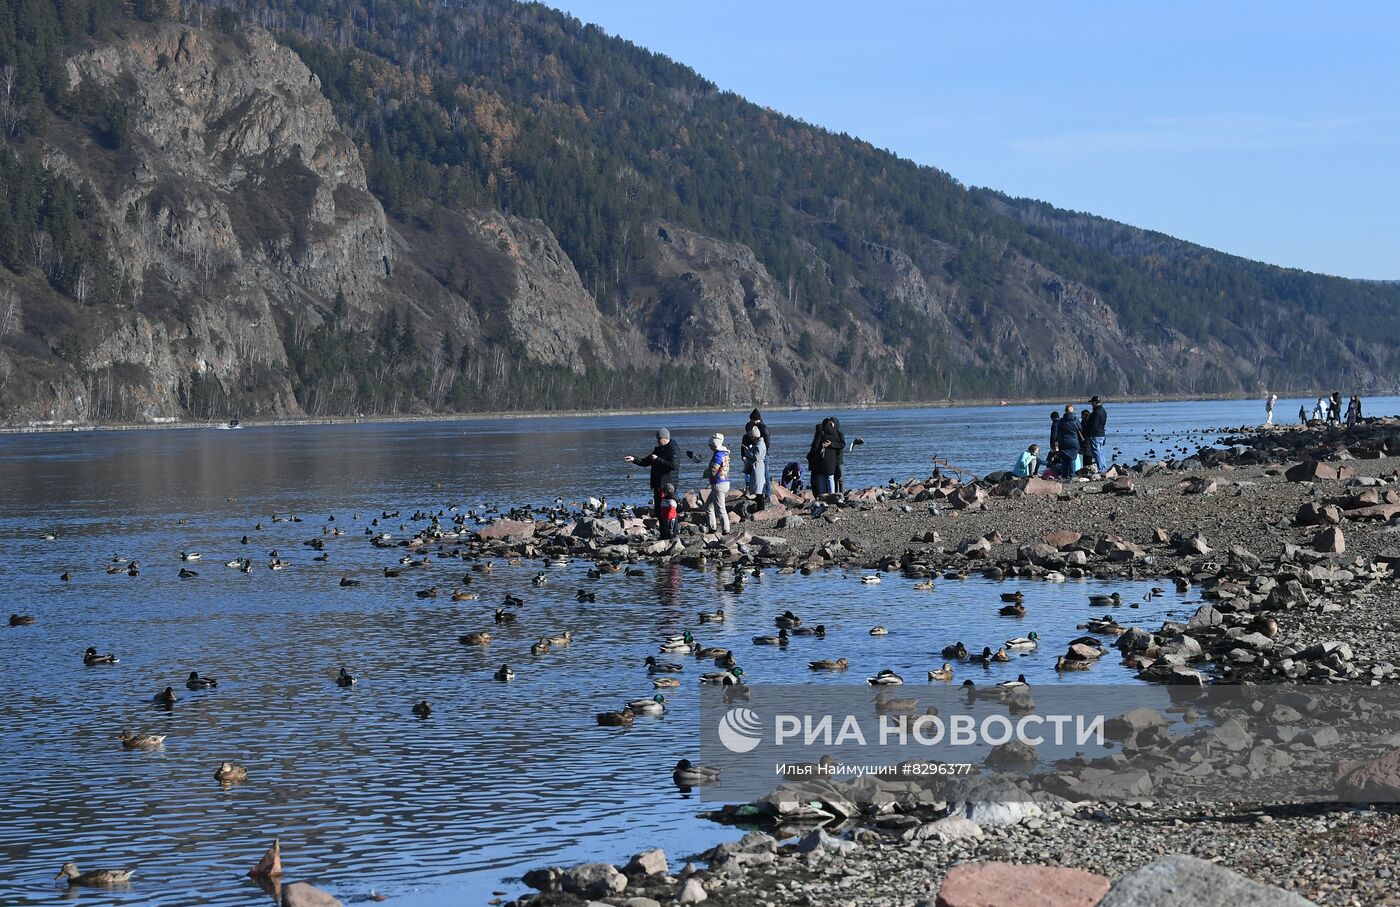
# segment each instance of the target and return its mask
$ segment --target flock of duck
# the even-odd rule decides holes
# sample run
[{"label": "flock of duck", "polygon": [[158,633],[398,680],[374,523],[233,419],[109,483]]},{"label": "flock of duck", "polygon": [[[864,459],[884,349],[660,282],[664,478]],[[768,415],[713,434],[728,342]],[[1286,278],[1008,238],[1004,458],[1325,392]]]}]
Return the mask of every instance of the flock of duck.
[{"label": "flock of duck", "polygon": [[[726,624],[731,619],[723,608],[697,613],[694,628],[659,640],[658,654],[646,656],[641,666],[654,691],[648,696],[627,700],[617,709],[595,714],[598,726],[631,728],[637,717],[662,715],[669,705],[664,690],[679,688],[687,662],[676,657],[713,664],[714,669],[700,672],[698,684],[725,686],[727,696],[746,698],[747,675],[731,648],[704,645],[694,635],[703,628]],[[416,512],[409,520],[429,523],[403,542],[381,528],[381,522],[399,518],[399,512],[384,511],[363,529],[374,548],[409,547],[396,565],[382,567],[383,577],[399,577],[435,563],[434,558],[473,557],[459,548],[448,548],[453,539],[470,536],[469,517],[479,526],[487,521],[484,514],[470,511],[448,517],[456,508],[435,513]],[[1041,646],[1040,636],[1033,631],[975,651],[960,641],[941,647],[942,664],[926,671],[929,683],[953,682],[956,664],[990,666],[1034,654]],[[773,618],[773,631],[752,636],[753,646],[785,649],[797,639],[832,640],[825,623],[810,621],[787,609]],[[1096,635],[1085,635],[1072,640],[1054,665],[1059,672],[1090,669],[1106,651]],[[56,876],[71,885],[108,886],[125,884],[134,874],[129,870],[100,870],[82,873],[70,862]],[[671,772],[674,783],[684,789],[716,780],[717,770],[681,758]],[[493,573],[495,561],[478,560],[447,595],[455,602],[479,600],[474,578]],[[167,735],[138,733],[123,729],[118,739],[127,750],[153,750],[163,746]],[[517,625],[523,598],[507,593],[492,614],[496,626]],[[528,646],[531,656],[572,645],[573,630],[540,635]],[[328,562],[324,538],[348,534],[330,515],[319,536],[302,543],[317,552],[313,561]],[[1019,619],[1028,615],[1023,592],[1004,593],[998,615]],[[587,570],[590,580],[609,574],[646,575],[640,568],[600,561]],[[248,780],[246,767],[225,761],[213,775],[220,784],[237,784]],[[812,672],[844,672],[852,665],[848,657],[826,657],[807,662]],[[184,681],[186,689],[197,694],[218,689],[218,679],[191,670]],[[871,687],[901,686],[906,680],[891,668],[880,668],[865,679]],[[87,647],[82,663],[94,667],[120,664],[117,654]],[[457,640],[464,646],[487,647],[496,639],[490,629],[462,633]],[[140,575],[139,563],[114,555],[104,570],[109,574]],[[1091,633],[1115,635],[1123,631],[1109,615],[1080,625]],[[742,591],[747,583],[763,578],[760,568],[737,568],[729,591]],[[193,580],[200,574],[190,566],[203,560],[198,552],[182,551],[178,578]],[[154,704],[170,710],[181,699],[171,684],[153,695]],[[266,552],[265,569],[279,571],[291,565],[275,548]],[[226,561],[226,567],[247,573],[255,569],[255,559],[246,556]],[[518,675],[507,661],[492,674],[492,680],[509,684]],[[420,699],[408,710],[416,718],[427,719],[433,712],[430,702]],[[357,677],[341,666],[333,682],[341,688],[354,687]],[[1089,596],[1092,605],[1119,605],[1122,598],[1117,594]],[[1029,685],[1023,673],[1014,678],[994,685],[1007,691]],[[33,615],[11,614],[10,627],[32,626],[38,622]],[[444,596],[437,584],[417,589],[414,597],[424,599]],[[595,602],[597,593],[579,587],[574,595],[581,604]],[[546,567],[568,566],[570,559],[556,554],[543,560]],[[360,586],[364,580],[343,575],[338,582],[343,589]],[[531,581],[536,587],[548,584],[549,574],[540,570]],[[880,584],[879,573],[859,578],[864,585]],[[889,634],[886,627],[874,626],[868,632],[873,638]],[[301,522],[300,517],[273,516],[273,522]],[[899,705],[895,700],[877,700],[877,707]],[[931,590],[932,581],[924,581],[914,588]],[[522,567],[521,559],[507,559],[505,563]],[[70,582],[72,575],[65,571],[59,579]],[[970,678],[962,685],[976,688]],[[240,544],[252,544],[246,534]]]}]

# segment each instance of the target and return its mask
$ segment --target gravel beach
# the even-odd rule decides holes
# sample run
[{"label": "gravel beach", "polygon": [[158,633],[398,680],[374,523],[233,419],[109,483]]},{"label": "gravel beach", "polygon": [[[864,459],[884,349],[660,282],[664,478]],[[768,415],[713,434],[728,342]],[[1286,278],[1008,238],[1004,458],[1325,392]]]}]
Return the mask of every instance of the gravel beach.
[{"label": "gravel beach", "polygon": [[[738,502],[739,531],[722,540],[693,528],[680,545],[634,542],[647,556],[783,568],[880,570],[914,577],[986,574],[1025,583],[1081,576],[1159,578],[1200,589],[1207,603],[1187,625],[1145,626],[1118,639],[1118,652],[1147,679],[1168,683],[1389,684],[1400,678],[1400,617],[1390,562],[1400,558],[1400,421],[1379,418],[1348,433],[1320,426],[1218,434],[1227,442],[1179,462],[1146,463],[1060,484],[1021,480],[965,486],[938,480],[850,492],[841,501],[785,500],[750,518]],[[1400,904],[1396,859],[1400,811],[1388,804],[1288,804],[1252,797],[1247,803],[1056,802],[1010,821],[981,823],[898,807],[863,811],[815,831],[772,817],[776,839],[757,831],[705,855],[650,856],[610,873],[602,865],[528,873],[524,882],[540,890],[517,904],[710,902],[725,905],[1095,904],[1293,903],[1284,892],[1327,905]],[[1027,900],[1015,884],[1054,890],[1062,882],[1071,892]],[[1195,872],[1207,899],[1181,900]],[[1125,628],[1135,625],[1126,603],[1111,615]],[[1045,866],[1088,870],[1049,880]],[[1212,864],[1154,859],[1173,854],[1201,857]]]}]

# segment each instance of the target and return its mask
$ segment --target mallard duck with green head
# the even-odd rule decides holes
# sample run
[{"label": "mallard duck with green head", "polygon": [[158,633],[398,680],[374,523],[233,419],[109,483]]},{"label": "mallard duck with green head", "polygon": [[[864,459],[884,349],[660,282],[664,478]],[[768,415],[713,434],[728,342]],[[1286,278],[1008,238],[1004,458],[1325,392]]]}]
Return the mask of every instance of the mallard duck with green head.
[{"label": "mallard duck with green head", "polygon": [[666,697],[661,694],[657,694],[650,698],[631,701],[625,704],[634,714],[654,716],[662,714],[665,710]]}]

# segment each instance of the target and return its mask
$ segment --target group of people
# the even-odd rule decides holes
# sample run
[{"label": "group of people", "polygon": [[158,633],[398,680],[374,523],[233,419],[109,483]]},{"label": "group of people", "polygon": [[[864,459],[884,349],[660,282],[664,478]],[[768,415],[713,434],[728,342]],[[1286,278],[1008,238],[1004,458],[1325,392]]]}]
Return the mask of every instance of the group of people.
[{"label": "group of people", "polygon": [[[622,459],[629,464],[650,468],[650,486],[653,493],[653,513],[658,517],[661,538],[670,539],[676,536],[678,513],[676,485],[679,480],[680,453],[667,428],[656,431],[656,446],[645,456],[627,456]],[[840,492],[843,488],[846,441],[838,419],[829,416],[816,425],[806,459],[812,490],[818,495]],[[759,409],[753,409],[741,435],[740,455],[746,491],[756,497],[759,508],[767,504],[772,494],[772,477],[767,464],[772,441],[768,426]],[[731,527],[725,499],[731,488],[731,453],[721,432],[710,436],[703,478],[707,484],[703,503],[710,530],[728,533]],[[804,487],[801,465],[794,461],[786,464],[780,476],[781,484],[790,491],[801,491]]]},{"label": "group of people", "polygon": [[[1348,429],[1352,429],[1362,417],[1362,403],[1359,395],[1351,395],[1344,415],[1342,409],[1342,399],[1339,391],[1335,391],[1328,397],[1319,397],[1311,413],[1311,421],[1324,422],[1335,425],[1341,425],[1344,419]],[[1273,425],[1273,414],[1278,395],[1271,393],[1266,399],[1266,425]],[[1306,424],[1310,421],[1305,402],[1299,406],[1299,424]]]},{"label": "group of people", "polygon": [[[626,456],[624,462],[650,468],[650,486],[653,493],[653,512],[658,520],[661,539],[671,539],[677,535],[678,511],[676,484],[679,480],[680,453],[668,429],[662,428],[656,431],[656,445],[650,453],[642,457]],[[706,483],[704,506],[711,531],[721,530],[727,534],[731,529],[726,499],[731,487],[731,452],[722,433],[717,432],[710,436],[705,468],[702,477]],[[771,436],[760,410],[754,409],[741,436],[740,452],[746,491],[766,502],[772,492],[766,464]]]},{"label": "group of people", "polygon": [[1011,474],[1017,477],[1040,476],[1055,478],[1065,478],[1075,475],[1088,464],[1096,473],[1107,471],[1110,459],[1106,451],[1107,411],[1100,396],[1096,395],[1089,400],[1090,409],[1080,416],[1073,404],[1067,404],[1062,411],[1052,409],[1048,452],[1042,461],[1040,444],[1031,444],[1012,467]]}]

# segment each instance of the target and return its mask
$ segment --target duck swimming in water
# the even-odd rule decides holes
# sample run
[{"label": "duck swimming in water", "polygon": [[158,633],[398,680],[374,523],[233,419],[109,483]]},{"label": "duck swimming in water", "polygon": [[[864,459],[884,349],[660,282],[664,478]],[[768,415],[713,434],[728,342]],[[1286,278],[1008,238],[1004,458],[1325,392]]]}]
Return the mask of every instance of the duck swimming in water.
[{"label": "duck swimming in water", "polygon": [[245,782],[247,778],[247,768],[241,765],[225,761],[219,767],[214,774],[214,779],[222,784],[232,784]]},{"label": "duck swimming in water", "polygon": [[892,670],[888,669],[883,669],[873,677],[866,678],[868,684],[877,686],[902,685],[904,682],[903,678]]},{"label": "duck swimming in water", "polygon": [[412,706],[411,712],[415,717],[422,718],[426,718],[430,717],[432,710],[431,705],[425,700],[421,700]]},{"label": "duck swimming in water", "polygon": [[343,688],[347,688],[353,686],[356,682],[356,678],[348,672],[346,668],[342,667],[335,681],[337,685]]},{"label": "duck swimming in water", "polygon": [[80,873],[76,864],[69,862],[63,865],[59,873],[55,876],[55,880],[66,879],[69,886],[101,887],[113,887],[127,884],[135,873],[135,870],[115,870],[101,869]]},{"label": "duck swimming in water", "polygon": [[158,693],[154,696],[152,701],[157,704],[169,706],[174,704],[178,699],[171,686],[167,686],[164,690]]},{"label": "duck swimming in water", "polygon": [[654,688],[660,689],[675,688],[679,688],[681,684],[678,678],[668,676],[654,677],[651,682]]},{"label": "duck swimming in water", "polygon": [[942,667],[936,670],[929,670],[928,675],[928,681],[951,681],[953,678],[953,671],[950,665],[945,662]]},{"label": "duck swimming in water", "polygon": [[30,626],[37,624],[36,618],[30,615],[22,615],[12,613],[9,618],[9,627]]},{"label": "duck swimming in water", "polygon": [[1014,637],[1006,640],[1005,644],[1008,649],[1025,651],[1038,649],[1038,635],[1035,631],[1031,631],[1026,637]]},{"label": "duck swimming in water", "polygon": [[1001,607],[998,612],[1000,616],[1024,617],[1027,612],[1025,607],[1021,602],[1016,602]]},{"label": "duck swimming in water", "polygon": [[941,652],[943,657],[964,660],[968,658],[968,650],[964,644],[960,641],[953,645],[945,646]]},{"label": "duck swimming in water", "polygon": [[129,749],[153,749],[162,745],[167,735],[134,735],[128,730],[123,730],[119,736],[124,748]]},{"label": "duck swimming in water", "polygon": [[595,717],[597,722],[601,726],[610,726],[631,727],[634,722],[634,713],[629,706],[624,706],[623,710],[612,712],[605,712],[597,713]]},{"label": "duck swimming in water", "polygon": [[466,645],[488,645],[492,640],[492,633],[485,631],[464,634],[458,637],[459,643]]},{"label": "duck swimming in water", "polygon": [[507,682],[513,680],[517,673],[507,664],[502,664],[501,668],[492,676],[495,680],[501,682]]},{"label": "duck swimming in water", "polygon": [[84,656],[84,665],[111,665],[119,663],[119,659],[113,654],[99,654],[95,647],[89,647]]},{"label": "duck swimming in water", "polygon": [[673,770],[673,782],[680,787],[692,787],[713,782],[718,779],[720,773],[719,769],[708,766],[691,763],[688,759],[680,759]]},{"label": "duck swimming in water", "polygon": [[648,699],[629,701],[626,705],[634,714],[645,715],[659,715],[664,712],[666,699],[663,694],[657,694]]},{"label": "duck swimming in water", "polygon": [[196,671],[191,671],[185,683],[187,689],[194,690],[212,689],[217,687],[218,682],[215,678],[204,676],[200,676]]},{"label": "duck swimming in water", "polygon": [[816,671],[845,671],[848,667],[848,659],[843,657],[833,660],[829,659],[819,660],[809,662],[809,669]]}]

